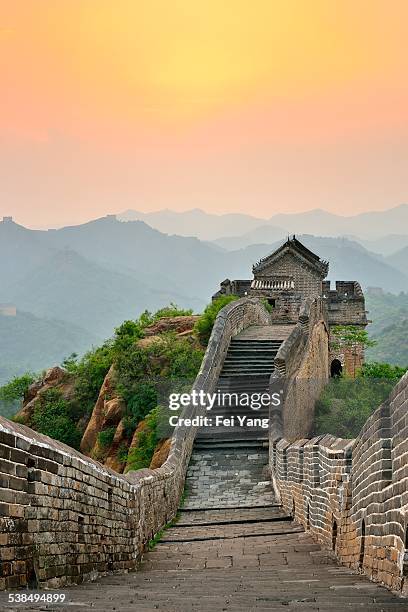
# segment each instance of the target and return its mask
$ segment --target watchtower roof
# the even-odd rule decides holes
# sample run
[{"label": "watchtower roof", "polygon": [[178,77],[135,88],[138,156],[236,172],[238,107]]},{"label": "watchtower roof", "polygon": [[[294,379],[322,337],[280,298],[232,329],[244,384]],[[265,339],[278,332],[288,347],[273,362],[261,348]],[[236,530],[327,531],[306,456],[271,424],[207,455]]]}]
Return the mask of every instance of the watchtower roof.
[{"label": "watchtower roof", "polygon": [[323,278],[328,274],[329,265],[327,261],[321,259],[304,245],[294,236],[290,238],[272,253],[258,261],[253,267],[253,273],[261,272],[263,270],[268,267],[284,255],[290,253],[308,263],[310,267],[314,268]]}]

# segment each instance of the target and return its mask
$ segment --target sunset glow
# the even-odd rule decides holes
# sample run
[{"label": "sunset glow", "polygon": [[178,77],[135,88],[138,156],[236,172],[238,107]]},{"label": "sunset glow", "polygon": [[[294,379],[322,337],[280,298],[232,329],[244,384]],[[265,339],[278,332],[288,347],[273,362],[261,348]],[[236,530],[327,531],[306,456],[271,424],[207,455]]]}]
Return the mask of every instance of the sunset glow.
[{"label": "sunset glow", "polygon": [[2,211],[29,225],[77,221],[130,207],[148,210],[167,206],[179,210],[200,206],[212,212],[245,211],[264,216],[279,212],[319,207],[349,214],[367,209],[392,207],[407,200],[408,97],[406,25],[408,21],[407,1],[253,0],[198,1],[136,0],[0,0],[0,73],[2,92],[0,102]]}]

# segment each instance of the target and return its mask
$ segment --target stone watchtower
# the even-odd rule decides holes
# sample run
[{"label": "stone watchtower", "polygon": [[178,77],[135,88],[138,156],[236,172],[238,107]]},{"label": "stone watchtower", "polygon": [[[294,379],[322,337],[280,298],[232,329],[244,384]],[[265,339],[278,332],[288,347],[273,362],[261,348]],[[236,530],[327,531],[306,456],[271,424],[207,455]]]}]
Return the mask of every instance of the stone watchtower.
[{"label": "stone watchtower", "polygon": [[[351,325],[365,328],[368,322],[366,316],[364,295],[358,281],[336,281],[335,289],[331,289],[330,281],[324,280],[328,273],[329,263],[321,259],[293,236],[272,253],[258,261],[253,267],[253,280],[226,280],[221,283],[220,290],[212,297],[215,299],[223,295],[254,296],[265,298],[273,310],[273,320],[282,323],[297,323],[302,302],[308,297],[321,297],[326,305],[329,328],[338,325]],[[364,351],[362,346],[347,347],[343,346],[335,346],[331,341],[330,360],[330,375],[340,374],[344,368],[349,374],[354,375],[356,368],[362,365],[364,358]]]}]

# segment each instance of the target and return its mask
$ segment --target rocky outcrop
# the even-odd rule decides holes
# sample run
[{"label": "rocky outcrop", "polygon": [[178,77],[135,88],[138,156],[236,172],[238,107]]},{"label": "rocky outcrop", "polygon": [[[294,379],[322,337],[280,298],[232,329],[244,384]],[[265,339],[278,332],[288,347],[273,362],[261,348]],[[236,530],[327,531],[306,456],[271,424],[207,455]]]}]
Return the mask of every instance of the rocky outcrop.
[{"label": "rocky outcrop", "polygon": [[120,398],[114,396],[114,368],[112,365],[105,378],[91,416],[81,441],[80,450],[85,454],[90,455],[94,451],[97,444],[98,434],[105,429],[112,427],[117,427],[123,415],[124,404]]},{"label": "rocky outcrop", "polygon": [[162,466],[166,460],[168,456],[170,449],[171,443],[171,439],[167,438],[160,441],[156,447],[150,465],[150,469],[156,469]]},{"label": "rocky outcrop", "polygon": [[104,465],[117,472],[122,473],[125,466],[125,462],[120,460],[119,451],[123,448],[127,448],[128,444],[128,440],[123,419],[119,423],[116,429],[114,437],[111,445],[109,448],[108,453],[104,461]]},{"label": "rocky outcrop", "polygon": [[30,425],[33,414],[37,404],[40,400],[43,393],[50,389],[58,389],[64,399],[69,401],[73,398],[75,382],[73,376],[61,367],[56,366],[46,371],[42,379],[34,382],[29,388],[24,398],[22,407],[14,417],[18,422]]},{"label": "rocky outcrop", "polygon": [[188,316],[179,316],[163,318],[146,328],[144,333],[146,337],[153,336],[168,332],[183,333],[193,330],[195,324],[199,318],[198,314]]}]

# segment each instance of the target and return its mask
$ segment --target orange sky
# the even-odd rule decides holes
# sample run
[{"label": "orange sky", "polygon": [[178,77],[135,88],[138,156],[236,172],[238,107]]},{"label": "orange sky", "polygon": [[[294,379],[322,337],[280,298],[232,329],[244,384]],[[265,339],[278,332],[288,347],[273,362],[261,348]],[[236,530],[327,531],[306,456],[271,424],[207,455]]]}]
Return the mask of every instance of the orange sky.
[{"label": "orange sky", "polygon": [[401,0],[171,0],[0,0],[0,214],[11,214],[23,224],[42,226],[76,222],[131,207],[149,211],[164,207],[182,210],[199,206],[211,212],[240,211],[267,217],[277,212],[299,211],[317,207],[349,214],[371,209],[383,209],[408,201],[408,46],[406,33],[408,2]]}]

